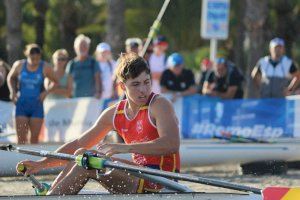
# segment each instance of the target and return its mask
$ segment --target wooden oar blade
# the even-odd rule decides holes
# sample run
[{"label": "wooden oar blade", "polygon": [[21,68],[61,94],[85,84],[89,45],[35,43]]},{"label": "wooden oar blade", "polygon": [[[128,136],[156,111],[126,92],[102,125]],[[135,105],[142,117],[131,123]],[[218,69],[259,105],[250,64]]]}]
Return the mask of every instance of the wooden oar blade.
[{"label": "wooden oar blade", "polygon": [[263,200],[300,200],[300,187],[296,188],[280,187],[266,187],[262,192]]}]

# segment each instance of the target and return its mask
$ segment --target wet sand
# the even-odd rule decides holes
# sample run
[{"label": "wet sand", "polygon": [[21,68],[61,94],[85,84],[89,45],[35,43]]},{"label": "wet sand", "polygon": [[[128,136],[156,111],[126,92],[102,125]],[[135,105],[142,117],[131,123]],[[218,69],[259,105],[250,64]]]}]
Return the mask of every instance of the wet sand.
[{"label": "wet sand", "polygon": [[[186,168],[182,169],[182,172],[204,177],[209,178],[227,181],[236,183],[259,188],[263,188],[269,186],[289,186],[287,187],[296,186],[300,187],[300,170],[289,170],[286,175],[274,176],[269,175],[263,176],[242,175],[239,166],[235,165],[221,165],[223,166],[200,167],[190,168]],[[0,177],[0,196],[13,195],[27,195],[34,194],[34,190],[32,188],[30,183],[23,177]],[[185,184],[194,190],[198,192],[232,192],[232,190],[224,189],[216,187],[192,183],[184,182],[180,182]],[[92,180],[83,188],[86,190],[93,190],[106,191],[96,182]],[[55,176],[53,175],[49,175],[45,176],[38,176],[36,177],[39,181],[50,183],[54,180]]]}]

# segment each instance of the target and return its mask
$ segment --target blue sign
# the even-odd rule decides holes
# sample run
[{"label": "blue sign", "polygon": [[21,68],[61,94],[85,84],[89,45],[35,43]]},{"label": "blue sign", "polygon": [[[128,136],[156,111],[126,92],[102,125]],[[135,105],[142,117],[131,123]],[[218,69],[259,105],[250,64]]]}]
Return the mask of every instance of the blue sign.
[{"label": "blue sign", "polygon": [[182,125],[181,129],[183,138],[210,138],[214,136],[220,136],[226,133],[252,138],[267,138],[290,137],[294,137],[295,117],[295,100],[287,99],[251,99],[229,100],[221,100],[216,98],[202,97],[198,95],[183,98],[182,113]]},{"label": "blue sign", "polygon": [[226,39],[228,36],[228,31],[230,3],[229,0],[203,0],[202,7],[201,28],[201,36],[206,39]]}]

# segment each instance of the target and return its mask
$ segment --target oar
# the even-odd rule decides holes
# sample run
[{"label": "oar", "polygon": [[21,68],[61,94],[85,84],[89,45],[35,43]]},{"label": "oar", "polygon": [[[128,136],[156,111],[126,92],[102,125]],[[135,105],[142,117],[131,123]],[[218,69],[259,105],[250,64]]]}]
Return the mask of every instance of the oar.
[{"label": "oar", "polygon": [[47,151],[38,151],[16,147],[9,145],[1,145],[0,150],[15,151],[20,153],[27,154],[44,157],[74,161],[80,166],[85,167],[85,163],[88,163],[88,166],[95,169],[112,168],[118,169],[125,170],[129,172],[140,173],[148,174],[172,179],[192,182],[214,186],[219,187],[240,191],[248,192],[252,192],[256,194],[261,194],[261,189],[242,185],[232,183],[228,182],[211,179],[183,174],[176,173],[158,170],[130,165],[123,163],[113,162],[104,158],[96,157],[88,157],[81,155],[77,156],[68,154],[51,152]]},{"label": "oar", "polygon": [[241,136],[239,135],[233,135],[230,133],[221,133],[221,136],[215,135],[214,134],[213,138],[227,140],[231,142],[242,143],[273,143],[273,142],[265,140],[254,138]]},{"label": "oar", "polygon": [[49,189],[50,189],[50,185],[46,183],[41,183],[32,175],[25,175],[26,171],[26,167],[23,165],[19,165],[18,167],[18,171],[23,173],[27,179],[31,182],[33,187],[35,190],[36,195],[41,196],[42,196],[46,195]]},{"label": "oar", "polygon": [[[103,158],[95,157],[86,157],[81,155],[77,156],[68,154],[58,153],[41,150],[41,151],[34,150],[17,147],[10,145],[0,145],[0,150],[13,151],[19,152],[19,153],[32,155],[37,156],[52,158],[65,160],[74,161],[80,166],[83,166],[83,163],[88,163],[88,167],[96,169],[111,168],[113,163],[118,163],[118,165],[122,165],[124,163],[114,162]],[[160,177],[154,176],[156,175],[143,174],[136,170],[131,170],[133,171],[130,171],[132,175],[163,185],[167,188],[175,191],[184,192],[195,192],[189,188],[174,181],[170,180],[166,178]],[[31,182],[36,183],[37,183],[37,181],[32,175],[31,177]],[[126,168],[117,168],[122,170],[126,170]],[[22,167],[19,171],[23,171]],[[39,188],[41,186],[37,184]]]},{"label": "oar", "polygon": [[142,50],[141,51],[140,56],[144,57],[144,56],[149,45],[152,39],[156,33],[157,33],[160,26],[160,22],[169,4],[170,0],[165,0],[163,6],[162,6],[160,11],[156,19],[151,27],[149,32],[145,43]]}]

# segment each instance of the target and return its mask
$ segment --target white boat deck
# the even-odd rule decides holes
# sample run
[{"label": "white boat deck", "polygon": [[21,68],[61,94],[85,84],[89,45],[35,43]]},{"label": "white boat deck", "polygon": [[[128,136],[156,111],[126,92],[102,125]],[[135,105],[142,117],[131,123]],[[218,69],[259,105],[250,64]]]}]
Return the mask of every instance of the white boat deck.
[{"label": "white boat deck", "polygon": [[0,196],[0,200],[18,199],[22,200],[33,199],[43,199],[48,200],[54,199],[69,200],[77,200],[75,199],[84,200],[82,199],[95,200],[97,199],[102,200],[133,200],[137,199],[142,200],[161,199],[168,200],[168,199],[173,200],[183,200],[187,199],[202,200],[254,200],[260,200],[262,199],[260,195],[250,194],[245,194],[223,193],[182,193],[176,194],[172,193],[168,194],[161,193],[159,194],[125,194],[117,195],[113,194],[89,195],[85,194],[81,195],[77,195],[55,196],[34,196],[30,195],[26,196]]}]

